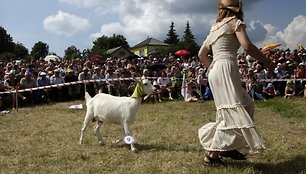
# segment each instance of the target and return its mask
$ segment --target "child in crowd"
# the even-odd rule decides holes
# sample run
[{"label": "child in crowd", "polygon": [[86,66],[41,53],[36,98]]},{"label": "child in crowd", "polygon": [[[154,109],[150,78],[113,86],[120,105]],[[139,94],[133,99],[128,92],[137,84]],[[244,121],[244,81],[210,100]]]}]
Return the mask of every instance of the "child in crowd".
[{"label": "child in crowd", "polygon": [[290,80],[288,80],[287,83],[285,90],[285,94],[284,98],[286,98],[291,99],[295,94],[295,87],[292,81]]}]

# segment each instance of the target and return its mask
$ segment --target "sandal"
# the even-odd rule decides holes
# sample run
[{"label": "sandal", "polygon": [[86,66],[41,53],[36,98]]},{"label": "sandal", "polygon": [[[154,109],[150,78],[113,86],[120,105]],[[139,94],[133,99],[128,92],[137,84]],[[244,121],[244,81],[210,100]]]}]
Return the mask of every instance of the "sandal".
[{"label": "sandal", "polygon": [[232,150],[228,151],[223,151],[218,154],[222,157],[226,157],[236,160],[245,160],[247,159],[245,155],[236,150]]},{"label": "sandal", "polygon": [[204,164],[207,165],[215,167],[224,167],[225,164],[224,163],[221,159],[222,158],[212,158],[208,155],[206,155],[203,160]]}]

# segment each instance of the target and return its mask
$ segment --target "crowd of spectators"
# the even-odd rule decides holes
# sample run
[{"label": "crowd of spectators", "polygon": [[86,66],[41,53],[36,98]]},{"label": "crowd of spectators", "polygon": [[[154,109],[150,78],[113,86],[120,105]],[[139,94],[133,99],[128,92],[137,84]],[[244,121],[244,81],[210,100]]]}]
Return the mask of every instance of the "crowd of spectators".
[{"label": "crowd of spectators", "polygon": [[[0,62],[0,92],[11,91],[18,89],[24,89],[92,79],[105,79],[105,81],[90,83],[70,85],[37,90],[32,90],[15,94],[16,93],[0,93],[0,108],[4,109],[13,107],[17,97],[21,106],[37,104],[44,102],[46,103],[77,99],[83,99],[85,88],[92,96],[100,92],[107,93],[118,96],[130,96],[135,86],[135,81],[131,80],[125,80],[115,81],[111,79],[134,77],[153,77],[152,82],[156,87],[155,95],[152,98],[157,101],[179,99],[183,98],[187,101],[197,101],[203,99],[213,99],[206,76],[207,72],[207,68],[200,63],[198,57],[194,56],[179,57],[171,54],[165,56],[151,55],[147,57],[141,57],[128,59],[124,58],[108,58],[101,62],[92,62],[86,59],[63,60],[57,61],[45,61],[44,58],[34,61],[19,60],[15,61]],[[263,67],[252,58],[244,53],[239,53],[237,58],[243,84],[247,91],[253,99],[268,99],[279,95],[287,98],[291,98],[295,95],[301,94],[305,86],[306,71],[305,67],[306,61],[306,51],[302,50],[301,51],[295,50],[291,51],[288,49],[267,52],[266,56],[270,58],[275,65],[276,69],[267,69]],[[181,93],[182,81],[184,73],[186,78],[186,95]],[[157,63],[166,67],[164,70],[157,70],[150,68]],[[287,79],[280,81],[275,81],[275,79]],[[186,100],[186,96],[190,98]]]}]

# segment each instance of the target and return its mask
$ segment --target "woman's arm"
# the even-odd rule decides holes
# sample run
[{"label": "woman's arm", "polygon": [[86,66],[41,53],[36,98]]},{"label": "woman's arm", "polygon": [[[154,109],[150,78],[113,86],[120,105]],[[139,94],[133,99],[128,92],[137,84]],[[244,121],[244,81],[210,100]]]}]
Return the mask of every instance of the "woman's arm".
[{"label": "woman's arm", "polygon": [[209,51],[205,45],[202,45],[199,52],[198,56],[200,60],[200,62],[204,64],[205,67],[206,65],[207,69],[210,65],[212,61],[211,59],[208,55]]},{"label": "woman's arm", "polygon": [[246,52],[246,53],[254,58],[264,65],[266,67],[270,65],[271,62],[272,61],[265,57],[265,56],[250,40],[247,34],[244,26],[240,25],[237,30],[236,33],[236,35],[242,47]]}]

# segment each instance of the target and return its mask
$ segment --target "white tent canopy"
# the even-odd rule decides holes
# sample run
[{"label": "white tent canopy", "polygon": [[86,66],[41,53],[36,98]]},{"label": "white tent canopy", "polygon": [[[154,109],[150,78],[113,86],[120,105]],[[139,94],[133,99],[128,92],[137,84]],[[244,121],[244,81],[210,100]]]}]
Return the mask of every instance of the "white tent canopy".
[{"label": "white tent canopy", "polygon": [[54,55],[47,55],[44,59],[44,60],[49,62],[52,61],[59,61],[60,59],[58,56]]}]

